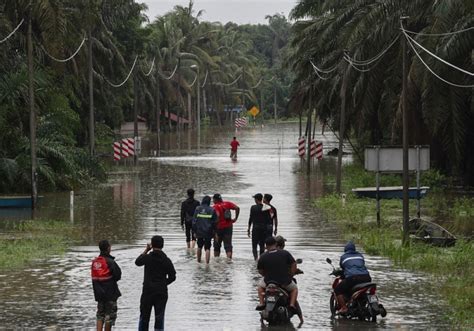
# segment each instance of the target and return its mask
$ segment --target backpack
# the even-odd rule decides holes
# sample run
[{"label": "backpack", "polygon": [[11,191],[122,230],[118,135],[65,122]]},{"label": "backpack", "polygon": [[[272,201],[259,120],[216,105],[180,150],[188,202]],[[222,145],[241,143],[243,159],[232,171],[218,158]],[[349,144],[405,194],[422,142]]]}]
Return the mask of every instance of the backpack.
[{"label": "backpack", "polygon": [[224,209],[223,215],[224,213],[224,218],[226,221],[230,221],[232,220],[232,216],[231,209]]},{"label": "backpack", "polygon": [[108,280],[112,278],[112,274],[110,269],[104,256],[97,256],[93,261],[91,267],[91,274],[92,280],[97,281],[104,281]]}]

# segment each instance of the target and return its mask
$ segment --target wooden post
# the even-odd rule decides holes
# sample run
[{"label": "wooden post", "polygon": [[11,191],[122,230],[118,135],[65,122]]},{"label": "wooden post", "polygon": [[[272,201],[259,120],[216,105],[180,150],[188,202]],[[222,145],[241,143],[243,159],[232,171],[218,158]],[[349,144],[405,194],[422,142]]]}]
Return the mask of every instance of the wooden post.
[{"label": "wooden post", "polygon": [[34,210],[37,206],[37,199],[38,195],[37,180],[38,180],[36,171],[37,163],[36,152],[37,154],[36,135],[36,114],[35,107],[34,84],[33,50],[32,35],[32,6],[30,0],[28,21],[27,40],[27,54],[28,76],[28,87],[29,101],[30,115],[29,119],[30,129],[30,146],[31,168],[31,189],[32,209]]}]

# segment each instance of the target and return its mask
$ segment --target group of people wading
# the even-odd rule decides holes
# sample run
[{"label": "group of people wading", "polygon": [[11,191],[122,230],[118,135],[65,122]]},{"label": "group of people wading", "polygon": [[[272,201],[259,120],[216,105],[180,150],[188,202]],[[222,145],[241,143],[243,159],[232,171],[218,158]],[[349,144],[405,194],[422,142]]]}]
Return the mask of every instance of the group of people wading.
[{"label": "group of people wading", "polygon": [[[206,195],[202,199],[201,203],[194,198],[195,192],[193,189],[188,189],[187,193],[188,197],[181,205],[181,226],[186,235],[187,248],[194,248],[197,241],[197,261],[201,263],[202,250],[204,246],[207,264],[210,260],[211,241],[214,240],[214,257],[220,256],[221,248],[223,244],[227,257],[231,259],[233,250],[232,241],[233,225],[237,220],[240,213],[240,209],[235,203],[223,200],[221,194],[217,193],[213,195],[212,200],[213,204],[211,208],[211,197]],[[248,236],[252,238],[252,250],[255,261],[265,250],[265,239],[277,234],[278,221],[276,208],[270,203],[272,199],[272,195],[258,193],[253,196],[255,203],[251,208],[247,232]],[[235,216],[231,215],[234,210]]]},{"label": "group of people wading", "polygon": [[[298,288],[293,276],[301,272],[296,265],[296,261],[290,253],[284,249],[286,239],[277,234],[278,221],[276,208],[270,204],[272,195],[258,193],[253,196],[256,205],[251,206],[247,232],[252,239],[253,258],[257,261],[257,270],[264,277],[258,282],[257,291],[259,303],[255,310],[265,310],[264,294],[267,284],[271,282],[278,284],[289,293],[289,309],[295,313],[303,324],[303,316],[297,300]],[[186,234],[187,247],[192,248],[197,240],[197,261],[201,262],[202,249],[204,246],[206,263],[209,263],[212,240],[214,240],[214,256],[219,257],[223,245],[228,259],[232,259],[232,241],[233,225],[239,217],[240,209],[237,205],[229,201],[224,201],[219,193],[203,197],[201,203],[194,199],[195,190],[189,188],[187,192],[188,197],[181,205],[181,225]],[[164,330],[164,320],[166,304],[168,299],[168,285],[176,280],[176,273],[173,263],[162,250],[164,246],[164,238],[157,235],[151,238],[151,243],[147,244],[144,251],[135,259],[136,266],[144,266],[144,276],[140,306],[139,330],[148,330],[152,307],[155,313],[154,330]],[[111,253],[111,245],[106,239],[99,242],[100,255],[92,261],[91,272],[94,295],[97,305],[97,330],[111,330],[117,316],[117,300],[121,295],[117,283],[121,278],[121,270]],[[344,297],[353,285],[370,281],[370,275],[366,268],[363,255],[356,251],[353,242],[345,246],[345,253],[340,260],[340,266],[346,277],[335,290],[341,312],[347,311]]]}]

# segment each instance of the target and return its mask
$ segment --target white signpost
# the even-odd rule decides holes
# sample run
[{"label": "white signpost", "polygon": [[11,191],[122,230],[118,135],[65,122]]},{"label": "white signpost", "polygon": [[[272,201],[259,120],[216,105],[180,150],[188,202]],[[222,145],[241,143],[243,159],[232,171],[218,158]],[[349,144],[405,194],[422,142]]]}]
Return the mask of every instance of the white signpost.
[{"label": "white signpost", "polygon": [[[365,169],[368,171],[372,171],[376,172],[376,193],[377,215],[377,223],[380,224],[380,199],[379,195],[380,183],[380,173],[403,173],[403,149],[400,147],[391,147],[369,146],[365,148]],[[429,146],[421,146],[417,145],[409,149],[408,156],[409,161],[408,163],[409,171],[415,171],[417,178],[417,216],[420,217],[420,171],[425,171],[430,169],[430,151]]]}]

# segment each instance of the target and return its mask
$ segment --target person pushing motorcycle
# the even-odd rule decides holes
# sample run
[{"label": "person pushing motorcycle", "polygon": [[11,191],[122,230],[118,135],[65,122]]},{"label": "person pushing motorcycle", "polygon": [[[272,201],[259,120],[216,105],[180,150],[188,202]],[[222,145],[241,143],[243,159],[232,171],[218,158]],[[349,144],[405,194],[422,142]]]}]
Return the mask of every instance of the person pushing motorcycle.
[{"label": "person pushing motorcycle", "polygon": [[351,290],[355,285],[363,283],[371,282],[371,278],[369,272],[366,267],[364,258],[362,254],[356,251],[355,243],[349,241],[344,248],[344,253],[340,259],[340,266],[344,273],[344,278],[334,290],[335,292],[337,301],[340,308],[338,313],[343,314],[347,313],[348,309],[346,305],[346,296],[350,298]]}]

